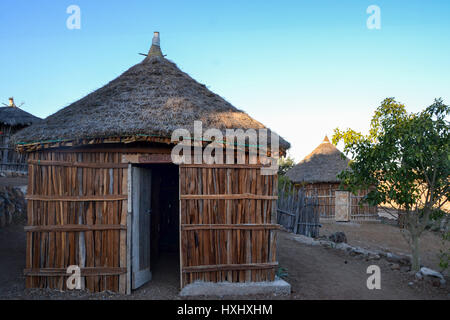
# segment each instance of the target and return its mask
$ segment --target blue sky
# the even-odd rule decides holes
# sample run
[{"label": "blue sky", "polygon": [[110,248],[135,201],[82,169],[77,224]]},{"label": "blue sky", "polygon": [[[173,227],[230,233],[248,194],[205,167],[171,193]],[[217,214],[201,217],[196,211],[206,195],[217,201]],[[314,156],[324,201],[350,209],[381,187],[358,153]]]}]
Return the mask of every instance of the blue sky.
[{"label": "blue sky", "polygon": [[[450,1],[379,0],[241,1],[142,1],[70,0],[47,1],[1,0],[0,5],[0,38],[2,46],[0,53],[0,102],[6,102],[13,95],[17,104],[25,102],[22,108],[40,117],[46,117],[107,83],[144,58],[137,53],[149,51],[153,30],[160,31],[162,52],[185,72],[284,137],[292,144],[291,155],[298,161],[315,148],[336,127],[366,131],[373,111],[384,98],[393,96],[407,105],[409,111],[418,111],[431,104],[436,96],[450,104]],[[81,30],[68,30],[66,8],[73,3],[81,8]],[[381,30],[367,29],[366,22],[369,16],[365,11],[370,4],[381,8]]]}]

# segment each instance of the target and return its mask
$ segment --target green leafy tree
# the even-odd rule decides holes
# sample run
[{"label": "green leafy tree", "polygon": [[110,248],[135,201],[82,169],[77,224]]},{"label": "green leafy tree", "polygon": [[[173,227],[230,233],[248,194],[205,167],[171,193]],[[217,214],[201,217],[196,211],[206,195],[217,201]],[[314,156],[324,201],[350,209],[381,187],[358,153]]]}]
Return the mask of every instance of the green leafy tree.
[{"label": "green leafy tree", "polygon": [[285,192],[292,191],[293,189],[293,185],[292,183],[286,175],[286,172],[294,166],[295,166],[295,160],[290,156],[285,156],[287,157],[283,157],[279,158],[278,163],[279,166],[278,171],[278,187],[284,189]]},{"label": "green leafy tree", "polygon": [[355,192],[360,189],[368,189],[369,193],[362,201],[372,205],[387,204],[405,214],[405,227],[402,231],[411,247],[412,253],[412,270],[420,269],[419,239],[426,227],[432,215],[439,211],[448,200],[449,192],[450,158],[450,147],[449,124],[447,117],[449,113],[449,107],[443,104],[442,99],[436,99],[433,104],[421,112],[417,113],[408,113],[404,105],[397,102],[392,98],[386,98],[376,110],[371,122],[369,132],[367,136],[350,129],[343,131],[335,129],[332,143],[344,142],[344,152],[353,154],[353,159],[350,163],[350,169],[339,173],[343,188]]},{"label": "green leafy tree", "polygon": [[278,175],[280,176],[284,176],[288,170],[295,166],[295,162],[293,158],[290,156],[286,156],[288,157],[283,157],[279,158],[278,163],[279,168],[278,169]]}]

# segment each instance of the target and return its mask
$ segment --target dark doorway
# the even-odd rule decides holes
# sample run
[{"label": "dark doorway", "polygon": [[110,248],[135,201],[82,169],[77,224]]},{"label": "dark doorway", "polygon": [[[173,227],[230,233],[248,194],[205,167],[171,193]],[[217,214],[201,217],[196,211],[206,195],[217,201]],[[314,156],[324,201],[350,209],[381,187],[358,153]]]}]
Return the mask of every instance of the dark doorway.
[{"label": "dark doorway", "polygon": [[179,261],[180,257],[179,246],[179,171],[178,166],[171,164],[140,164],[133,166],[133,180],[132,184],[133,192],[132,253],[132,288],[136,289],[152,280],[160,281],[159,277],[172,277],[175,282],[179,282]]},{"label": "dark doorway", "polygon": [[164,256],[176,256],[179,260],[179,173],[178,166],[171,164],[160,164],[156,165],[151,165],[152,171],[152,185],[151,230],[150,234],[151,238],[151,259],[156,267],[158,260]]}]

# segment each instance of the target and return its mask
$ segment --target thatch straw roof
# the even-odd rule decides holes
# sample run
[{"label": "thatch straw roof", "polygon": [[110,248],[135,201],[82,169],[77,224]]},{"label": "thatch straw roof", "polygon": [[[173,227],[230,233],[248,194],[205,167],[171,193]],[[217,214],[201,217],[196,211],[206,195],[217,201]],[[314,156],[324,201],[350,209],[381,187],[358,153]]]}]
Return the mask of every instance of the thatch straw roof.
[{"label": "thatch straw roof", "polygon": [[[193,132],[194,120],[199,120],[203,122],[203,129],[212,128],[224,129],[229,128],[255,129],[264,128],[264,125],[252,118],[244,112],[237,109],[221,97],[207,89],[205,85],[199,83],[178,68],[174,63],[163,57],[160,49],[158,35],[158,42],[154,40],[151,48],[146,58],[103,87],[94,92],[51,115],[38,124],[25,129],[14,137],[16,143],[32,143],[49,141],[106,138],[130,136],[142,134],[170,138],[173,131],[178,128],[184,128]],[[289,149],[289,143],[283,140],[279,144],[285,149]]]},{"label": "thatch straw roof", "polygon": [[15,127],[16,126],[22,127],[23,126],[28,126],[32,124],[40,121],[41,119],[15,106],[8,106],[6,107],[0,107],[0,124],[2,125]]},{"label": "thatch straw roof", "polygon": [[340,181],[336,178],[337,174],[346,169],[350,160],[344,156],[334,145],[330,143],[328,137],[325,137],[322,143],[300,162],[286,173],[287,177],[294,183],[335,183]]}]

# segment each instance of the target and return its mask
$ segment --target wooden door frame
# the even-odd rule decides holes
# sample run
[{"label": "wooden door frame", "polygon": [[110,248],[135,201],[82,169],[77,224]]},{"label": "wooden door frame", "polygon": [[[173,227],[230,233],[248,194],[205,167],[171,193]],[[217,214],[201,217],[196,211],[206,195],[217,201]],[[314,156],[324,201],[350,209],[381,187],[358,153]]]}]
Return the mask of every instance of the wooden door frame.
[{"label": "wooden door frame", "polygon": [[[133,165],[132,177],[131,178],[132,192],[131,196],[132,202],[132,210],[133,214],[131,218],[131,226],[130,224],[131,233],[130,237],[131,243],[130,249],[131,261],[130,267],[131,279],[131,289],[136,289],[148,282],[151,281],[152,277],[150,255],[150,226],[151,222],[149,219],[147,210],[151,208],[151,200],[146,200],[146,193],[142,194],[142,191],[148,187],[149,191],[148,195],[151,199],[152,188],[152,167],[140,167]],[[146,229],[141,230],[142,225],[148,225],[149,230],[145,232]],[[150,208],[146,206],[142,207],[144,200],[150,207]],[[141,270],[141,266],[144,261],[145,267]],[[148,244],[148,251],[145,249]]]},{"label": "wooden door frame", "polygon": [[[139,164],[173,164],[170,154],[166,149],[166,152],[158,153],[140,153],[124,154],[122,157],[122,163],[128,163],[127,177],[128,191],[128,201],[127,224],[127,287],[126,294],[131,294],[132,281],[131,262],[131,248],[132,224],[133,206],[132,202],[133,196],[132,177],[135,166]],[[180,290],[182,287],[182,264],[181,231],[181,204],[180,193],[181,189],[180,182],[180,164],[174,164],[178,167],[179,209],[179,244],[180,266]]]},{"label": "wooden door frame", "polygon": [[182,262],[183,262],[182,255],[182,235],[181,220],[182,208],[181,203],[182,205],[181,196],[181,165],[178,165],[178,188],[179,190],[178,194],[179,200],[178,198],[179,204],[179,256],[180,262],[179,260],[179,265],[180,291],[183,287],[183,283],[182,270],[183,267]]},{"label": "wooden door frame", "polygon": [[126,294],[129,295],[131,294],[131,232],[132,234],[131,228],[133,209],[132,211],[133,206],[132,201],[133,195],[132,190],[133,192],[132,181],[133,167],[132,163],[128,163],[127,178],[128,197],[127,220],[127,285]]},{"label": "wooden door frame", "polygon": [[[172,164],[174,163],[168,160],[167,156],[161,159],[160,155],[155,159],[138,155],[123,155],[122,162],[128,163],[127,178],[128,195],[127,230],[127,285],[126,294],[130,296],[132,289],[132,256],[132,247],[131,243],[132,235],[132,226],[133,204],[133,172],[136,166],[140,164]],[[175,164],[178,168],[178,184],[179,192],[178,196],[179,206],[179,245],[180,267],[180,288],[181,290],[182,278],[182,262],[181,239],[181,214],[180,183],[180,165]]]}]

